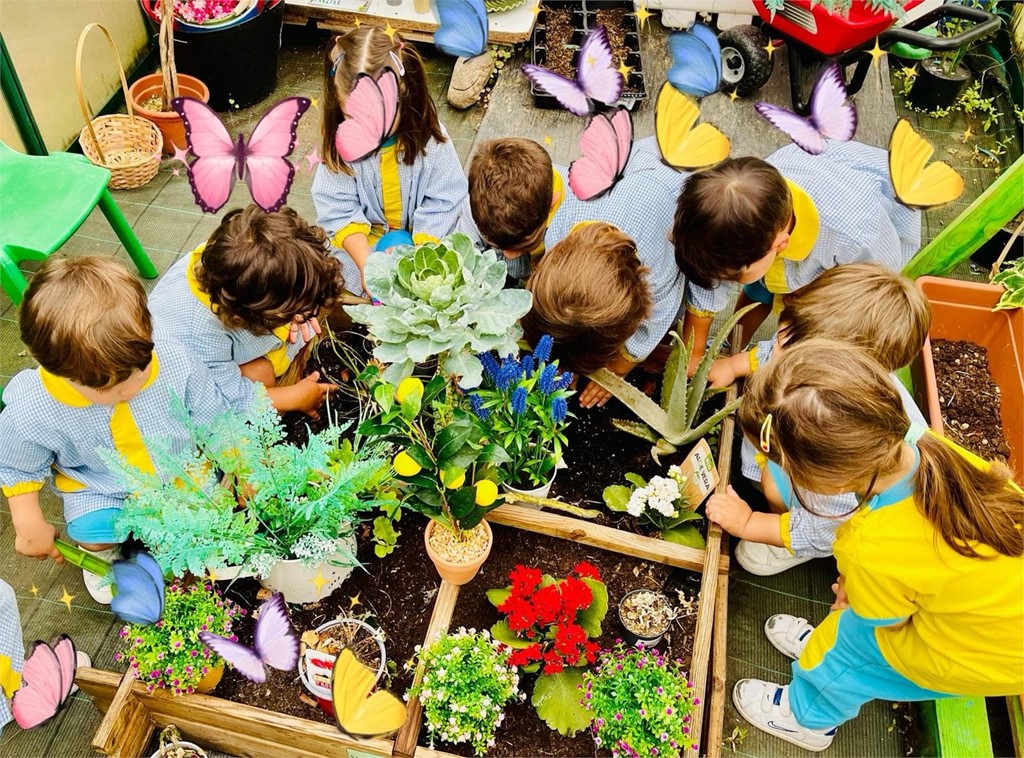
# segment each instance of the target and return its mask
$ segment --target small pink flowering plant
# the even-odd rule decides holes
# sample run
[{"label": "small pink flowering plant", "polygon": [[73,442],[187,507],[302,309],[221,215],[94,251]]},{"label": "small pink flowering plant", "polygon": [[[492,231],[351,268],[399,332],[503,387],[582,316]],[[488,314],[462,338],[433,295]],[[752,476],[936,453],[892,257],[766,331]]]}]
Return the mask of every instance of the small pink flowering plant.
[{"label": "small pink flowering plant", "polygon": [[593,715],[591,729],[597,747],[611,750],[613,758],[666,758],[680,755],[687,746],[697,749],[696,741],[699,736],[691,732],[691,710],[699,703],[680,661],[661,654],[657,649],[629,648],[620,642],[616,647],[603,653],[595,670],[584,673],[583,704]]},{"label": "small pink flowering plant", "polygon": [[[218,20],[234,14],[241,0],[175,0],[173,4],[174,17],[180,20],[194,24],[202,24]],[[159,17],[159,4],[155,10]]]},{"label": "small pink flowering plant", "polygon": [[209,671],[223,662],[197,638],[200,631],[209,631],[236,639],[232,633],[233,624],[237,617],[245,614],[245,610],[226,598],[207,581],[187,586],[178,580],[167,588],[163,617],[153,625],[126,624],[118,633],[125,643],[125,650],[114,654],[115,661],[126,660],[139,681],[151,692],[158,688],[171,690],[175,695],[190,694]]}]

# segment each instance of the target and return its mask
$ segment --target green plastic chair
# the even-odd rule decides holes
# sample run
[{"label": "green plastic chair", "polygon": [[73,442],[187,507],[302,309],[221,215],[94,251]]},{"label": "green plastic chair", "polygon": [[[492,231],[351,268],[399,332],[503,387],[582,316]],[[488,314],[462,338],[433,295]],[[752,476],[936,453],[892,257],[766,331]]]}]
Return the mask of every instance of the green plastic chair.
[{"label": "green plastic chair", "polygon": [[26,260],[41,261],[60,249],[98,205],[144,278],[156,278],[158,273],[107,188],[110,172],[89,162],[85,156],[58,152],[47,156],[27,156],[0,142],[0,284],[15,305],[22,302],[27,282],[17,264]]}]

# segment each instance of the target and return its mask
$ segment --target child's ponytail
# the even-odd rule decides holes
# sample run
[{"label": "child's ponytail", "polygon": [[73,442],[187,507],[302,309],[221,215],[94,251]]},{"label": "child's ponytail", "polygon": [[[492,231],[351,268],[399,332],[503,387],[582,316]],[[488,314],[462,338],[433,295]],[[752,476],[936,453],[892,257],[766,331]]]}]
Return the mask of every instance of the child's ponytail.
[{"label": "child's ponytail", "polygon": [[402,93],[397,135],[402,153],[402,160],[407,165],[411,165],[426,152],[426,148],[432,138],[438,142],[445,142],[446,138],[441,127],[436,107],[429,92],[427,77],[423,60],[416,48],[405,42],[399,52],[405,72],[400,78]]}]

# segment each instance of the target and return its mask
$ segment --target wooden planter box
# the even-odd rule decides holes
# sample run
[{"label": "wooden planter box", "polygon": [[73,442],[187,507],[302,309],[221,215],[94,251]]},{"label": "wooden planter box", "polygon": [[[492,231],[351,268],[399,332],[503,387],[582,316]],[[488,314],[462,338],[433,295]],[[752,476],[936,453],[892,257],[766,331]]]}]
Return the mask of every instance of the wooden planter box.
[{"label": "wooden planter box", "polygon": [[[241,756],[315,758],[364,758],[368,756],[396,756],[424,758],[457,758],[448,753],[416,745],[423,725],[421,706],[416,698],[409,701],[409,719],[392,739],[354,739],[343,734],[334,726],[241,704],[210,695],[172,696],[160,690],[149,694],[143,685],[124,675],[92,668],[80,669],[75,681],[105,715],[92,746],[109,756],[141,756],[155,729],[174,723],[185,737],[210,748]],[[713,625],[717,623],[715,651],[716,657],[706,751],[717,755],[722,727],[724,688],[724,608],[716,614],[716,609],[727,588],[728,554],[722,555],[722,535],[719,527],[709,524],[706,550],[698,550],[565,516],[507,504],[489,513],[487,518],[494,523],[574,541],[615,553],[702,573],[690,675],[702,703],[693,710],[691,726],[694,734],[702,734],[711,651]],[[425,645],[448,629],[460,589],[442,581],[434,606]],[[733,419],[723,421],[718,467],[722,475],[719,492],[727,487],[732,454]]]}]

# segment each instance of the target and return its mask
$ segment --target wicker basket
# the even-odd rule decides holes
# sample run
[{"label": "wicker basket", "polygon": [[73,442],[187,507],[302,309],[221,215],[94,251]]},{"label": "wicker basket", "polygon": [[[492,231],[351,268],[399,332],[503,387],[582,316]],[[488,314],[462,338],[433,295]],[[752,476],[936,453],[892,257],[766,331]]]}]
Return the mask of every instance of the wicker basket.
[{"label": "wicker basket", "polygon": [[[78,41],[76,61],[76,81],[78,98],[86,124],[79,137],[83,152],[91,162],[112,172],[109,187],[116,189],[131,189],[141,187],[152,179],[158,171],[161,158],[162,136],[158,128],[151,122],[135,115],[120,57],[108,30],[100,24],[92,23],[84,28]],[[102,31],[113,51],[117,64],[128,113],[103,116],[91,119],[82,87],[82,56],[85,39],[93,27]]]}]

